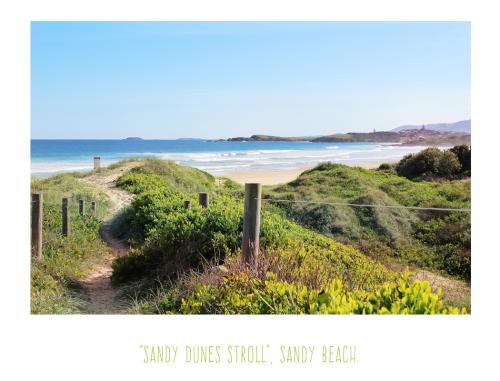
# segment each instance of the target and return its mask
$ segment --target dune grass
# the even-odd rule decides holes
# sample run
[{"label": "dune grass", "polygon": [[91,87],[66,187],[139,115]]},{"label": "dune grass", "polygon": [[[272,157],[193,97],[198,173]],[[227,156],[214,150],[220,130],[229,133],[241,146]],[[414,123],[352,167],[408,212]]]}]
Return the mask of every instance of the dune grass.
[{"label": "dune grass", "polygon": [[[45,179],[31,179],[31,192],[42,192],[44,201],[43,208],[43,261],[32,259],[31,276],[31,313],[36,314],[59,314],[80,313],[85,310],[86,298],[79,283],[89,270],[107,254],[109,249],[99,236],[100,220],[109,212],[110,202],[107,196],[98,190],[80,181],[71,174],[61,174]],[[62,236],[61,197],[69,197],[72,229],[72,234],[70,238]],[[87,214],[83,216],[78,215],[78,199],[86,199]],[[97,218],[90,215],[90,201],[97,201]]]},{"label": "dune grass", "polygon": [[[344,206],[331,206],[319,204],[275,203],[271,202],[285,216],[304,226],[356,247],[377,260],[388,262],[396,260],[401,263],[429,269],[470,281],[470,214],[459,212],[422,211],[407,209],[363,208]],[[412,181],[385,171],[378,171],[336,164],[325,163],[303,173],[299,178],[285,185],[267,188],[263,197],[271,199],[304,200],[344,203],[456,208],[470,208],[470,180],[438,181]]]}]

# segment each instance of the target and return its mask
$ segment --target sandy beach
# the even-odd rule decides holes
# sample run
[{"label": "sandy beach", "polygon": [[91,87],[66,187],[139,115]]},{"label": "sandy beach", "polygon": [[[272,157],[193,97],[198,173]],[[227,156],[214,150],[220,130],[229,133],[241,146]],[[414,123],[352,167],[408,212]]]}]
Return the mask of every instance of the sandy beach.
[{"label": "sandy beach", "polygon": [[[286,183],[295,180],[300,174],[309,169],[314,168],[314,166],[308,166],[295,169],[279,170],[266,170],[230,172],[223,175],[220,177],[226,177],[241,184],[254,182],[263,184],[264,185],[274,185]],[[376,169],[382,162],[371,162],[352,165],[368,169]]]},{"label": "sandy beach", "polygon": [[242,184],[247,183],[260,183],[264,185],[273,185],[285,183],[289,182],[297,178],[301,173],[310,168],[308,167],[298,169],[278,170],[270,170],[248,171],[231,172],[223,175],[222,177],[226,177],[232,180]]}]

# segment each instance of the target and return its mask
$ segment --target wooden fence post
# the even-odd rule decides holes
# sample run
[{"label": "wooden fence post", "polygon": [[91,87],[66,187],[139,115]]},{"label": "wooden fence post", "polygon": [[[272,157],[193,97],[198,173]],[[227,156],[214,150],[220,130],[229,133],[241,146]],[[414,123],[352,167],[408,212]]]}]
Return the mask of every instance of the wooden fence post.
[{"label": "wooden fence post", "polygon": [[42,193],[32,193],[32,203],[31,238],[32,253],[37,260],[42,260],[42,232],[43,210],[43,197]]},{"label": "wooden fence post", "polygon": [[71,224],[70,219],[69,202],[68,198],[63,198],[62,201],[62,234],[67,237],[71,237]]},{"label": "wooden fence post", "polygon": [[185,209],[189,209],[190,207],[191,201],[189,200],[185,200],[184,203],[184,207]]},{"label": "wooden fence post", "polygon": [[83,199],[79,199],[79,213],[80,215],[84,215],[85,213],[85,200]]},{"label": "wooden fence post", "polygon": [[199,193],[199,201],[200,205],[204,208],[207,208],[209,204],[209,197],[208,193],[204,192],[200,192],[202,193]]},{"label": "wooden fence post", "polygon": [[243,224],[243,231],[242,254],[244,262],[249,265],[256,267],[259,253],[260,220],[261,198],[261,183],[246,183],[245,186],[244,209]]},{"label": "wooden fence post", "polygon": [[91,203],[91,207],[92,213],[94,217],[97,217],[97,208],[96,201],[92,201]]}]

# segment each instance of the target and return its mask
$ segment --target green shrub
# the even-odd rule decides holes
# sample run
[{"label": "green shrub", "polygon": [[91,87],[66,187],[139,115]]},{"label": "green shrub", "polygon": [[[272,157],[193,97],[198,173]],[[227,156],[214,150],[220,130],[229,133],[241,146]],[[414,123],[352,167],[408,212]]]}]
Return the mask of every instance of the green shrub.
[{"label": "green shrub", "polygon": [[377,169],[379,171],[383,171],[393,173],[395,173],[394,165],[389,163],[381,163]]},{"label": "green shrub", "polygon": [[[141,165],[132,169],[118,180],[117,185],[134,193],[137,193],[151,189],[151,187],[167,187],[168,189],[186,193],[205,192],[214,190],[215,184],[215,178],[210,174],[194,168],[179,165],[174,162],[156,159],[146,159]],[[128,181],[136,184],[141,183],[144,189],[138,189],[128,188]],[[137,175],[143,175],[136,179],[133,177]]]},{"label": "green shrub", "polygon": [[428,179],[439,178],[450,179],[457,178],[465,174],[470,175],[470,147],[463,145],[453,147],[452,149],[443,151],[437,148],[428,148],[415,154],[407,155],[396,164],[395,170],[398,175],[411,179]]},{"label": "green shrub", "polygon": [[451,213],[440,218],[436,218],[421,222],[417,224],[416,237],[422,242],[432,247],[433,261],[433,267],[464,279],[470,280],[471,274],[471,232],[470,215],[465,215],[458,213]]},{"label": "green shrub", "polygon": [[459,145],[450,149],[450,151],[454,153],[457,157],[460,163],[461,168],[460,171],[466,176],[470,176],[471,174],[471,147],[467,145]]},{"label": "green shrub", "polygon": [[[466,311],[444,305],[440,291],[433,293],[428,282],[411,282],[406,278],[402,278],[395,282],[389,282],[379,286],[371,292],[361,291],[351,291],[342,284],[340,280],[333,281],[323,290],[310,289],[298,283],[290,283],[276,280],[274,274],[268,274],[267,279],[263,280],[255,278],[244,273],[226,277],[221,284],[215,286],[202,284],[181,301],[180,312],[187,314],[451,314],[466,313]],[[167,298],[162,306],[167,313],[169,307],[176,304]]]},{"label": "green shrub", "polygon": [[137,195],[133,200],[130,206],[124,212],[120,223],[114,228],[120,235],[124,235],[140,241],[144,240],[149,231],[153,229],[156,224],[176,212],[183,209],[183,199],[182,194],[166,189],[161,190],[152,188],[152,190]]},{"label": "green shrub", "polygon": [[453,152],[449,151],[444,151],[439,159],[438,168],[438,176],[449,179],[457,175],[461,170],[461,166],[459,161],[457,157]]},{"label": "green shrub", "polygon": [[428,148],[416,154],[410,154],[405,156],[399,161],[395,167],[395,170],[398,175],[411,179],[424,176],[438,175],[439,164],[442,154],[441,150],[434,148]]}]

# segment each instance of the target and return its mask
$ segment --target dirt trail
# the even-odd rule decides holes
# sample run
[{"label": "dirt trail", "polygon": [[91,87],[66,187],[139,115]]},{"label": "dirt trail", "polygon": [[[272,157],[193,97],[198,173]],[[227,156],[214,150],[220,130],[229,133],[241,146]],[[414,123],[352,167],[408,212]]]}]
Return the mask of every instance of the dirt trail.
[{"label": "dirt trail", "polygon": [[[410,268],[408,269],[411,271],[412,275],[410,279],[422,281],[428,281],[433,291],[435,292],[439,289],[441,289],[443,293],[443,300],[448,303],[457,306],[470,308],[471,298],[471,289],[470,284],[465,281],[448,277],[426,270],[418,268]],[[382,262],[385,266],[397,272],[402,273],[408,268],[408,266],[393,262],[393,263]]]},{"label": "dirt trail", "polygon": [[470,306],[471,300],[471,290],[470,286],[467,282],[442,276],[429,271],[420,269],[414,273],[414,278],[422,281],[427,280],[433,290],[442,289],[443,293],[443,299],[448,302],[461,306]]},{"label": "dirt trail", "polygon": [[111,226],[113,219],[121,209],[130,204],[133,196],[127,192],[116,187],[116,180],[120,175],[128,170],[141,164],[140,162],[129,162],[117,169],[99,173],[95,173],[80,180],[99,188],[109,196],[112,203],[112,208],[109,214],[103,222],[101,230],[102,237],[112,249],[110,255],[105,258],[103,262],[94,268],[87,278],[83,281],[83,285],[89,297],[88,313],[95,314],[118,314],[124,307],[117,298],[117,290],[111,286],[112,262],[118,257],[127,254],[129,249],[126,243],[112,236],[111,231]]}]

